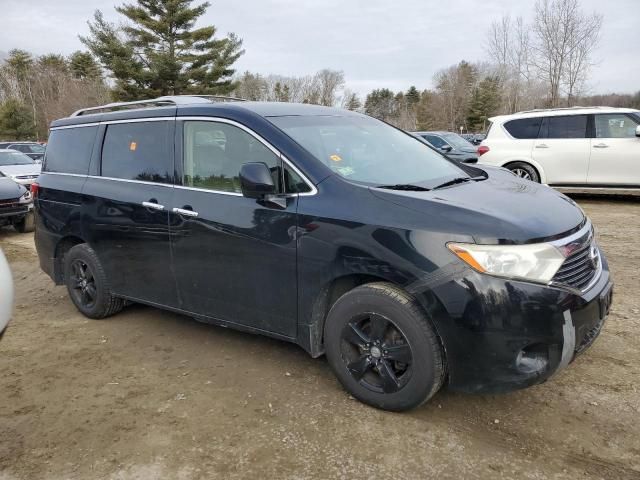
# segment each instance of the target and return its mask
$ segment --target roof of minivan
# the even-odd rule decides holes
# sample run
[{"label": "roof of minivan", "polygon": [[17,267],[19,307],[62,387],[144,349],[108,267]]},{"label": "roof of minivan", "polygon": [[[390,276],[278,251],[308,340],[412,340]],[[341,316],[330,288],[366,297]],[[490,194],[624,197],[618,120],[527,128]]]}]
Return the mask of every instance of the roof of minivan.
[{"label": "roof of minivan", "polygon": [[165,117],[185,115],[196,115],[210,114],[214,116],[224,116],[224,113],[251,113],[263,117],[292,116],[358,116],[362,114],[343,109],[307,104],[280,102],[264,102],[240,101],[238,102],[220,102],[185,104],[174,106],[148,107],[120,110],[109,112],[89,114],[63,118],[52,122],[51,127],[67,126],[116,120],[124,120],[138,118]]},{"label": "roof of minivan", "polygon": [[636,113],[640,110],[629,108],[624,108],[600,106],[594,107],[572,107],[552,109],[538,109],[519,112],[507,115],[500,115],[489,118],[489,121],[494,122],[502,122],[513,119],[522,118],[528,118],[544,116],[556,116],[585,114],[604,113]]}]

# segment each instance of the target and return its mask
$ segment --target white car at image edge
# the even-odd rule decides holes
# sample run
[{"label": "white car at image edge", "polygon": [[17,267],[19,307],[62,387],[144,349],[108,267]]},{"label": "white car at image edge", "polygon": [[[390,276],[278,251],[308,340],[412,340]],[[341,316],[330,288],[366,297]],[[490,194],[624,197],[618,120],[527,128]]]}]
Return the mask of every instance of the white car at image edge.
[{"label": "white car at image edge", "polygon": [[534,110],[489,118],[491,123],[487,135],[478,148],[479,164],[505,167],[518,176],[537,182],[560,187],[601,188],[629,188],[640,187],[640,111],[626,108],[598,107],[573,107],[547,110]]},{"label": "white car at image edge", "polygon": [[11,317],[13,305],[13,299],[14,291],[11,273],[7,262],[1,249],[0,251],[0,338],[1,338]]}]

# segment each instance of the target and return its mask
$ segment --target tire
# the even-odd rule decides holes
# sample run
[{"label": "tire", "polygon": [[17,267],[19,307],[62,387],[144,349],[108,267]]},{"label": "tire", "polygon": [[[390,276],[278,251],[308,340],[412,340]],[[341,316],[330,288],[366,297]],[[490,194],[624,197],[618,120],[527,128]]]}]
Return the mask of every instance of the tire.
[{"label": "tire", "polygon": [[33,212],[28,212],[25,216],[20,222],[14,224],[15,230],[20,233],[29,233],[35,231],[35,220]]},{"label": "tire", "polygon": [[87,244],[79,244],[70,249],[64,257],[64,279],[70,298],[78,310],[87,317],[94,319],[102,319],[118,313],[124,306],[124,300],[113,296],[108,279],[96,254]]},{"label": "tire", "polygon": [[442,386],[444,378],[444,355],[439,341],[432,326],[417,302],[404,291],[390,284],[381,282],[362,285],[348,292],[338,299],[329,312],[325,326],[325,351],[332,370],[345,389],[357,399],[373,407],[394,411],[404,411],[418,406],[429,400]]},{"label": "tire", "polygon": [[527,163],[523,162],[514,162],[507,165],[506,168],[513,172],[517,176],[540,184],[540,177],[538,173],[534,167]]}]

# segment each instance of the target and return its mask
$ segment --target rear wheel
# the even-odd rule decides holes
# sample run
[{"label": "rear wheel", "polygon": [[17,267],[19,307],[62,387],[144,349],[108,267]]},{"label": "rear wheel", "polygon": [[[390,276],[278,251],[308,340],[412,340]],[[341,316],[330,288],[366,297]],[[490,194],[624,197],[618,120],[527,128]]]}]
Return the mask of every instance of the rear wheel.
[{"label": "rear wheel", "polygon": [[95,252],[87,244],[79,244],[70,249],[64,257],[64,278],[71,300],[79,311],[89,318],[100,319],[110,316],[120,311],[124,305],[123,300],[113,296],[106,274]]},{"label": "rear wheel", "polygon": [[396,411],[406,410],[418,406],[432,397],[441,387],[444,375],[442,350],[433,328],[416,301],[399,288],[387,283],[373,283],[358,287],[342,296],[334,305],[328,315],[325,330],[325,345],[327,357],[333,371],[346,390],[363,402],[379,408]]},{"label": "rear wheel", "polygon": [[505,167],[513,172],[517,176],[520,178],[526,179],[540,184],[540,178],[538,173],[534,167],[524,162],[515,162],[510,164]]},{"label": "rear wheel", "polygon": [[14,229],[20,233],[27,233],[35,231],[35,221],[33,212],[28,212],[22,220],[14,224]]}]

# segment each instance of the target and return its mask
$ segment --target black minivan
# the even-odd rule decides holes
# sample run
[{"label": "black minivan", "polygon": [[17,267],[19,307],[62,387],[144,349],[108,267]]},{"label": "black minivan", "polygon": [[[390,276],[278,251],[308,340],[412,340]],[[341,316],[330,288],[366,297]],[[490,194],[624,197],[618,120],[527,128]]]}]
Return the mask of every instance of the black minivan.
[{"label": "black minivan", "polygon": [[215,97],[172,97],[86,109],[52,123],[42,174],[34,188],[36,215],[36,243],[42,269],[58,284],[66,284],[71,300],[84,315],[95,319],[115,314],[131,301],[179,312],[203,321],[263,334],[299,344],[314,357],[325,354],[340,383],[355,397],[371,405],[390,410],[404,410],[422,404],[446,384],[450,389],[471,392],[507,391],[540,383],[566,366],[598,336],[611,305],[612,287],[607,262],[596,242],[591,222],[572,200],[543,185],[520,179],[504,169],[463,164],[449,160],[411,135],[372,118],[349,111],[310,105],[229,101]]}]

